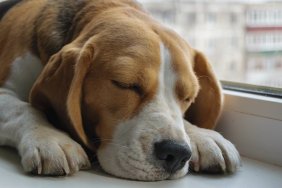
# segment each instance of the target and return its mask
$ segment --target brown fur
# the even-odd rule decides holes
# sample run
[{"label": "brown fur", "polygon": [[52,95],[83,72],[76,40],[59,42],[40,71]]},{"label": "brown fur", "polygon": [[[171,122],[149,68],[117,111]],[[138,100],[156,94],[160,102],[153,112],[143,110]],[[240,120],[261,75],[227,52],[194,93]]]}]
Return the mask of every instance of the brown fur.
[{"label": "brown fur", "polygon": [[[179,103],[184,113],[194,99],[195,102],[186,115],[192,122],[201,127],[214,128],[221,109],[221,94],[219,85],[215,76],[203,55],[189,47],[187,43],[171,31],[161,26],[147,15],[138,4],[130,0],[85,0],[76,7],[74,0],[68,2],[68,8],[73,11],[67,12],[72,20],[71,25],[65,24],[63,30],[59,27],[58,18],[62,1],[32,0],[24,0],[20,5],[13,8],[6,14],[0,22],[0,86],[4,83],[7,78],[11,64],[15,58],[31,51],[39,57],[45,67],[36,81],[30,94],[30,103],[35,107],[43,111],[56,126],[70,133],[72,137],[92,150],[95,150],[95,140],[98,135],[100,139],[102,148],[111,139],[116,125],[120,121],[131,118],[148,102],[153,98],[157,88],[159,67],[161,62],[160,57],[159,46],[162,41],[171,51],[173,66],[179,77],[176,88],[176,92],[179,98]],[[139,91],[135,92],[128,89],[122,89],[112,83],[112,80],[131,85],[138,84]],[[59,31],[65,32],[63,37]]]}]

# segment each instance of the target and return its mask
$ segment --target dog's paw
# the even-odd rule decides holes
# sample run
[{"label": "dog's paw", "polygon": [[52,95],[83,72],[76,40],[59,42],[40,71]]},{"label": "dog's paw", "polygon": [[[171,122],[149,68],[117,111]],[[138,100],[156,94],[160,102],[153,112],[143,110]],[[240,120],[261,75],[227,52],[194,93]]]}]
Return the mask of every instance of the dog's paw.
[{"label": "dog's paw", "polygon": [[192,156],[190,164],[191,169],[196,172],[217,173],[221,173],[225,172],[232,173],[236,171],[240,165],[240,156],[238,152],[232,143],[224,138],[223,136],[216,132],[212,130],[205,129],[194,127],[187,130],[189,136],[191,141],[192,152]]},{"label": "dog's paw", "polygon": [[22,164],[25,171],[33,174],[55,176],[59,176],[72,174],[82,169],[87,169],[91,166],[87,156],[85,152],[81,146],[66,135],[56,130],[48,130],[38,130],[28,134],[24,136],[19,146],[19,152],[21,156],[22,160]]}]

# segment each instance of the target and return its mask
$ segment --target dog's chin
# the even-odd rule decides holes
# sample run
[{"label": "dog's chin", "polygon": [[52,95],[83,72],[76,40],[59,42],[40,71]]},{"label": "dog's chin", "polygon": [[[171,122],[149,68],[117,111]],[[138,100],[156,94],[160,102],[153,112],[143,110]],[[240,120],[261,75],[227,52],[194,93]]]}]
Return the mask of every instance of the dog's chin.
[{"label": "dog's chin", "polygon": [[170,179],[177,179],[182,177],[186,175],[188,171],[188,161],[184,167],[173,174],[169,173],[156,163],[154,163],[154,160],[144,156],[143,154],[137,153],[134,151],[130,151],[129,148],[122,147],[118,147],[114,145],[111,145],[98,150],[97,154],[99,162],[103,170],[107,173],[115,176],[120,178],[127,179],[142,181],[158,181]]}]

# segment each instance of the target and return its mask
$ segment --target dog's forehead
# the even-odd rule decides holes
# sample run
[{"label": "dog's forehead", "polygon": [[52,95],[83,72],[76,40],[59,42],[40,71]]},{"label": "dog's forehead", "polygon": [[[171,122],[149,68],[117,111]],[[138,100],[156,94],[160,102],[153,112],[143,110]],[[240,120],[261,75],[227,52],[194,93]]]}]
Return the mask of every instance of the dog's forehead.
[{"label": "dog's forehead", "polygon": [[164,74],[164,80],[166,81],[165,85],[170,85],[170,89],[174,91],[175,97],[178,97],[182,99],[187,98],[194,99],[198,92],[198,81],[195,73],[193,69],[193,55],[190,51],[185,48],[181,48],[179,44],[176,42],[173,44],[164,43],[162,42],[160,46],[161,52],[160,51],[161,61],[161,67],[164,69],[160,69],[159,74]]},{"label": "dog's forehead", "polygon": [[[170,55],[170,62],[173,70],[176,74],[177,76],[177,81],[181,83],[182,85],[185,84],[187,89],[189,88],[191,89],[195,88],[195,90],[198,90],[194,86],[198,84],[198,83],[194,69],[194,63],[195,49],[191,48],[189,44],[175,32],[169,29],[167,29],[161,28],[158,32],[160,38],[162,42],[167,49],[167,50]],[[197,92],[191,90],[191,94]]]}]

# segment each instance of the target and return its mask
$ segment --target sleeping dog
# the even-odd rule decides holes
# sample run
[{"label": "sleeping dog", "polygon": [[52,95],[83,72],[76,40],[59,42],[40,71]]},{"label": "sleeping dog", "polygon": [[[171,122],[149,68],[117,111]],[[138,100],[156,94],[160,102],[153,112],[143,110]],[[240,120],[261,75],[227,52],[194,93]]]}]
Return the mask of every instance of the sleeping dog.
[{"label": "sleeping dog", "polygon": [[187,174],[189,169],[199,172],[235,172],[240,162],[239,154],[233,145],[219,134],[212,130],[215,126],[223,104],[223,98],[218,80],[204,55],[191,47],[177,34],[156,21],[134,0],[11,0],[0,3],[0,144],[17,148],[25,171],[41,175],[68,175],[90,167],[90,159],[96,157],[102,168],[110,174],[124,178],[149,181],[180,178]]}]

